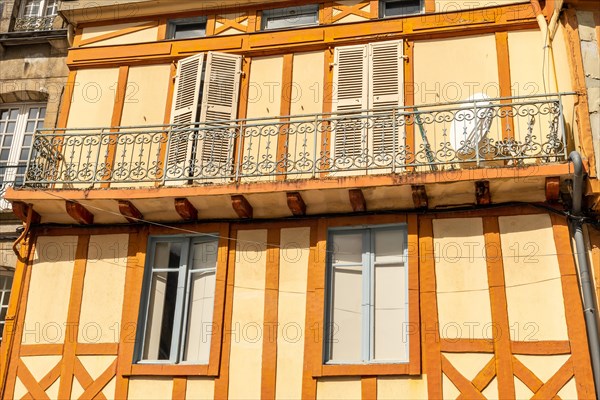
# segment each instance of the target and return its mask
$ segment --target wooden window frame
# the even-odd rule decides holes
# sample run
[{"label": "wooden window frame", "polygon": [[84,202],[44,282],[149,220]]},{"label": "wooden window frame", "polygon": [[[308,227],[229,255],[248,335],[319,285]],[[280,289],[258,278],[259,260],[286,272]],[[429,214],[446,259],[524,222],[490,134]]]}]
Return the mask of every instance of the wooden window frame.
[{"label": "wooden window frame", "polygon": [[[200,16],[181,18],[168,19],[166,22],[166,27],[165,40],[181,40],[201,38],[207,36],[207,29],[208,23],[207,16],[203,15]],[[175,36],[178,26],[194,25],[195,24],[204,24],[204,31],[202,35],[184,38],[176,38]]]},{"label": "wooden window frame", "polygon": [[[208,224],[205,229],[197,229],[198,233],[187,235],[169,235],[170,229],[152,229],[146,243],[150,244],[152,239],[156,238],[209,236],[218,237],[218,247],[215,290],[213,309],[213,324],[216,328],[212,333],[208,363],[201,364],[183,363],[178,364],[164,363],[137,363],[139,352],[139,336],[144,334],[145,328],[137,329],[135,344],[131,343],[133,357],[129,366],[124,368],[123,376],[210,376],[214,377],[219,375],[219,369],[221,358],[224,316],[224,307],[229,248],[227,235],[229,230],[229,224]],[[146,257],[138,262],[145,264],[142,288],[136,310],[140,312],[137,317],[136,328],[140,328],[140,323],[145,322],[142,314],[143,310],[144,292],[148,273],[146,259],[150,259],[146,253]]]},{"label": "wooden window frame", "polygon": [[[319,26],[321,23],[320,16],[321,18],[320,5],[317,3],[313,3],[309,4],[303,4],[295,6],[278,8],[270,9],[265,9],[260,12],[261,16],[260,31],[274,31]],[[316,23],[304,24],[291,24],[284,27],[272,28],[268,28],[268,24],[271,17],[275,17],[278,15],[270,15],[276,13],[279,11],[286,11],[293,9],[300,9],[307,10],[307,12],[302,14],[309,14],[308,10],[315,13],[316,19]],[[292,17],[291,15],[288,17]]]},{"label": "wooden window frame", "polygon": [[0,343],[2,342],[3,332],[6,326],[5,321],[6,315],[8,314],[9,300],[10,299],[12,283],[14,279],[14,275],[13,271],[9,270],[0,269],[0,316],[1,316],[1,310],[6,310],[5,316],[0,318]]},{"label": "wooden window frame", "polygon": [[408,13],[404,14],[404,13],[397,15],[393,15],[385,16],[385,4],[395,2],[402,1],[400,0],[379,0],[378,5],[378,15],[380,19],[395,18],[399,18],[403,17],[421,15],[426,13],[426,0],[420,0],[420,11],[417,13]]},{"label": "wooden window frame", "polygon": [[[355,217],[344,217],[320,221],[317,234],[318,238],[316,251],[317,255],[316,265],[312,272],[313,276],[308,279],[314,279],[316,289],[311,300],[315,310],[322,310],[321,315],[311,316],[317,324],[317,328],[307,340],[305,356],[312,358],[312,378],[343,376],[390,375],[407,375],[414,376],[421,375],[421,336],[420,313],[419,267],[418,236],[418,224],[416,215],[397,214],[399,215],[378,215]],[[327,239],[329,230],[333,228],[346,227],[369,227],[375,225],[402,225],[406,225],[408,240],[407,239],[408,255],[407,263],[408,267],[409,325],[409,361],[405,363],[341,364],[325,364],[325,312],[327,257]]]}]

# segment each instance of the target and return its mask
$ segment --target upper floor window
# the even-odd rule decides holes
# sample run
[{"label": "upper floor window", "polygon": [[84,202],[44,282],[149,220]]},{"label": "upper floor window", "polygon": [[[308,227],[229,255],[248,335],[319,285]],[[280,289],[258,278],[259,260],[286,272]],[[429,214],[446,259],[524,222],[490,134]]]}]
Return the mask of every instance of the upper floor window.
[{"label": "upper floor window", "polygon": [[202,16],[202,17],[185,18],[179,19],[169,20],[167,30],[167,39],[181,39],[198,37],[202,37],[206,35],[206,17]]},{"label": "upper floor window", "polygon": [[342,228],[330,231],[328,245],[327,286],[326,290],[327,308],[327,323],[325,360],[329,364],[407,363],[409,359],[408,326],[409,305],[408,296],[408,258],[407,231],[404,225],[355,229]]},{"label": "upper floor window", "polygon": [[423,0],[381,0],[379,5],[380,15],[381,18],[396,16],[419,14],[423,11]]},{"label": "upper floor window", "polygon": [[278,29],[283,29],[292,27],[314,25],[318,25],[319,21],[318,17],[319,13],[319,7],[317,3],[313,5],[311,5],[273,9],[262,11],[261,28],[263,30]]},{"label": "upper floor window", "polygon": [[24,0],[21,5],[19,16],[15,22],[14,31],[28,31],[51,30],[53,26],[54,18],[58,13],[58,0]]},{"label": "upper floor window", "polygon": [[0,270],[0,342],[1,342],[3,334],[8,307],[13,278],[13,273],[10,271],[6,271]]},{"label": "upper floor window", "polygon": [[0,107],[0,209],[6,208],[10,208],[10,204],[2,200],[2,196],[7,186],[16,184],[19,185],[23,182],[26,166],[31,150],[32,142],[32,138],[35,131],[42,128],[46,113],[46,109],[45,105],[36,104],[34,105],[17,105]]},{"label": "upper floor window", "polygon": [[140,314],[139,345],[137,358],[140,362],[208,364],[213,325],[213,311],[215,292],[215,278],[218,256],[218,240],[211,236],[195,236],[193,237],[156,237],[150,238]]}]

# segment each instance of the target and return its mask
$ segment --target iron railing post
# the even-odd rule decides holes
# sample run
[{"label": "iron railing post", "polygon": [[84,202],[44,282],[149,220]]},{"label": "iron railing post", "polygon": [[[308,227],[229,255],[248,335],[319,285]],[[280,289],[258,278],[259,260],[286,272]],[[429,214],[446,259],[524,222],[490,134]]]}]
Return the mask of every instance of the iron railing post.
[{"label": "iron railing post", "polygon": [[568,155],[567,142],[566,137],[564,116],[562,98],[562,96],[559,92],[558,97],[559,118],[558,127],[559,131],[559,135],[561,139],[563,148],[564,158],[567,159]]}]

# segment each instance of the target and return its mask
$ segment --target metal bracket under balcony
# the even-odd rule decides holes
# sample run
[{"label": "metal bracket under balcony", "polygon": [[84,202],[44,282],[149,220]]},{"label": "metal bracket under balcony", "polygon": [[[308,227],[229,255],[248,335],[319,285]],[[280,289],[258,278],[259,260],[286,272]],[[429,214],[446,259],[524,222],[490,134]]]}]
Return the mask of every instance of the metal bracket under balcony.
[{"label": "metal bracket under balcony", "polygon": [[435,104],[323,114],[302,115],[199,123],[191,126],[173,125],[42,130],[35,134],[24,185],[31,188],[78,189],[117,187],[170,186],[243,183],[385,174],[413,174],[477,168],[499,168],[528,166],[564,162],[567,157],[567,140],[564,121],[563,99],[575,93],[560,93],[548,95],[489,99],[466,102]]}]

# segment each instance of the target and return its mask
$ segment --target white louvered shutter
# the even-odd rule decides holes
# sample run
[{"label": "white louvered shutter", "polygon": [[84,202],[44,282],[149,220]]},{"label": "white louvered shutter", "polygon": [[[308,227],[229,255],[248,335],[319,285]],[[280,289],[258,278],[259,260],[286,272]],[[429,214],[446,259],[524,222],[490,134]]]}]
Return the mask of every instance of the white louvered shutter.
[{"label": "white louvered shutter", "polygon": [[[196,123],[198,110],[199,96],[202,74],[204,54],[201,53],[181,60],[178,63],[172,104],[171,123],[178,125],[176,129],[181,129]],[[193,150],[193,131],[183,131],[172,134],[168,151],[168,170],[167,175],[171,178],[183,178],[187,176],[186,171],[190,164]]]},{"label": "white louvered shutter", "polygon": [[404,144],[404,133],[403,128],[394,125],[392,112],[389,108],[401,106],[403,102],[403,41],[399,40],[389,41],[369,44],[369,57],[370,61],[369,76],[369,108],[372,113],[372,127],[369,133],[369,144],[370,154],[373,158],[376,165],[381,166],[391,164],[391,158]]},{"label": "white louvered shutter", "polygon": [[199,139],[197,155],[203,176],[222,176],[230,173],[233,165],[233,149],[236,123],[226,122],[237,118],[242,56],[215,52],[209,52],[207,58],[206,74],[204,84],[200,122],[203,129]]},{"label": "white louvered shutter", "polygon": [[365,130],[366,120],[362,118],[360,111],[368,108],[368,69],[367,48],[366,44],[356,46],[335,47],[334,64],[334,82],[333,111],[338,120],[332,127],[332,156],[335,160],[335,164],[341,167],[342,165],[355,166],[366,146],[366,128]]}]

